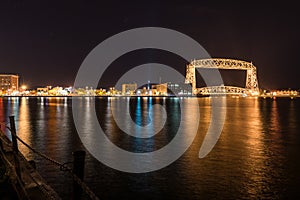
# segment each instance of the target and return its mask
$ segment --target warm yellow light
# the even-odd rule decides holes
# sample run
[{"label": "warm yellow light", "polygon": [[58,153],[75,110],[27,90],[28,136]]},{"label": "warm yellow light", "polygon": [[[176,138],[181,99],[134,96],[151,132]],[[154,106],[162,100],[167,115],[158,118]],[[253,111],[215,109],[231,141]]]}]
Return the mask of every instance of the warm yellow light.
[{"label": "warm yellow light", "polygon": [[25,89],[26,91],[27,87],[26,85],[22,85],[21,87],[24,91]]}]

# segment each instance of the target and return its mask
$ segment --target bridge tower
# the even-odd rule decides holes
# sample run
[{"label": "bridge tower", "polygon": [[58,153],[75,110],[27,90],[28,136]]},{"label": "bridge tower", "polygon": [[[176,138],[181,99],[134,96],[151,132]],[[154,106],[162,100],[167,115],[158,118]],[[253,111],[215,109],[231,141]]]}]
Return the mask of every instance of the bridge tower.
[{"label": "bridge tower", "polygon": [[186,84],[190,83],[192,86],[192,94],[195,94],[197,92],[196,85],[196,80],[195,67],[194,65],[190,65],[190,64],[186,66],[186,77],[185,82]]},{"label": "bridge tower", "polygon": [[253,65],[253,68],[249,69],[247,69],[246,80],[246,88],[254,91],[258,91],[259,90],[258,86],[258,82],[257,77],[256,69]]}]

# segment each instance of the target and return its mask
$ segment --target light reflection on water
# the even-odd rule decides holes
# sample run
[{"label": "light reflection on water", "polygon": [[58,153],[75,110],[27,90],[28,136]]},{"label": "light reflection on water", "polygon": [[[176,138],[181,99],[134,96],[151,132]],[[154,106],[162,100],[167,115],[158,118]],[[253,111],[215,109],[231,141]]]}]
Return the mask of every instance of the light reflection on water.
[{"label": "light reflection on water", "polygon": [[[300,100],[280,99],[274,100],[266,99],[227,98],[227,112],[226,121],[221,136],[213,150],[203,159],[198,159],[198,153],[209,125],[211,113],[211,98],[162,98],[154,97],[152,98],[141,98],[125,99],[130,102],[131,118],[141,125],[149,124],[150,108],[156,102],[166,107],[168,117],[165,125],[160,133],[151,138],[143,139],[130,136],[121,131],[116,125],[111,112],[112,101],[118,101],[118,98],[96,98],[96,102],[90,98],[79,98],[84,118],[83,127],[86,132],[86,137],[91,140],[94,133],[89,124],[90,113],[88,111],[91,106],[96,106],[98,119],[107,136],[117,145],[125,149],[137,152],[152,151],[162,147],[172,140],[180,124],[184,126],[188,138],[190,121],[186,120],[180,121],[180,101],[190,118],[194,113],[194,107],[198,102],[200,106],[200,121],[198,133],[192,145],[183,156],[171,165],[158,171],[142,174],[130,174],[117,171],[109,168],[95,160],[91,155],[87,154],[85,176],[85,180],[95,193],[102,199],[122,198],[141,199],[255,199],[280,199],[297,195],[300,184],[300,164],[299,153],[300,147],[299,120]],[[63,163],[72,161],[72,152],[83,148],[73,123],[71,105],[71,98],[42,97],[36,98],[11,98],[0,98],[0,120],[8,122],[9,115],[15,115],[18,135],[25,141],[40,151]],[[39,170],[44,177],[59,193],[65,199],[69,199],[72,193],[72,179],[49,163],[32,154],[26,147],[19,145],[21,150],[28,159],[35,159]]]}]

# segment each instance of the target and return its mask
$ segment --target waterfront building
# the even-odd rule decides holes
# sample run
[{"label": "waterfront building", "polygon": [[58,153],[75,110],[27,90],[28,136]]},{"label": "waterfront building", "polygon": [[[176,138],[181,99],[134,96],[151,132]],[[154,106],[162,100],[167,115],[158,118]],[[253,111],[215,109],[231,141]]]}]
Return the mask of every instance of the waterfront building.
[{"label": "waterfront building", "polygon": [[0,86],[1,92],[5,94],[9,94],[15,91],[18,91],[19,87],[19,77],[18,75],[10,74],[0,74]]},{"label": "waterfront building", "polygon": [[122,84],[122,95],[133,95],[137,89],[137,84],[135,83],[130,83],[128,84]]},{"label": "waterfront building", "polygon": [[155,90],[155,95],[167,95],[167,83],[163,83],[163,84],[152,85],[152,89]]},{"label": "waterfront building", "polygon": [[192,95],[191,87],[189,84],[181,83],[175,83],[167,82],[162,84],[152,85],[152,89],[154,89],[156,95]]}]

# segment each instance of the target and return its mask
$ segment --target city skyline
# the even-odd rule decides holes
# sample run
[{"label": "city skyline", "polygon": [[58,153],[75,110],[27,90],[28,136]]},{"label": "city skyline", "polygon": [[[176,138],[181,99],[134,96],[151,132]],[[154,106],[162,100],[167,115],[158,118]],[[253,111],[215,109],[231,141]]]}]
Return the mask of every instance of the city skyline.
[{"label": "city skyline", "polygon": [[[270,89],[285,88],[300,89],[297,70],[297,54],[299,50],[299,31],[295,25],[298,13],[295,6],[291,5],[247,3],[240,4],[222,3],[212,1],[192,2],[139,2],[126,3],[122,2],[114,3],[78,2],[67,3],[23,1],[1,3],[1,23],[0,43],[1,72],[16,73],[20,76],[20,82],[32,87],[51,85],[61,85],[68,86],[73,85],[77,71],[84,59],[94,47],[106,39],[120,32],[133,28],[151,26],[163,27],[179,31],[193,38],[201,44],[213,58],[231,58],[254,62],[257,67],[260,87]],[[141,51],[130,52],[113,62],[102,81],[100,85],[107,87],[112,86],[120,76],[133,67],[144,63],[155,62],[163,63],[173,67],[184,75],[187,62],[183,59],[175,56],[170,53],[148,49]]]},{"label": "city skyline", "polygon": [[0,5],[0,199],[91,199],[95,200],[128,199],[164,199],[168,200],[197,199],[300,199],[300,161],[299,157],[300,147],[300,91],[298,54],[300,47],[299,8],[297,2],[277,1],[154,0],[112,1],[82,0],[69,1],[43,0],[1,0]]}]

